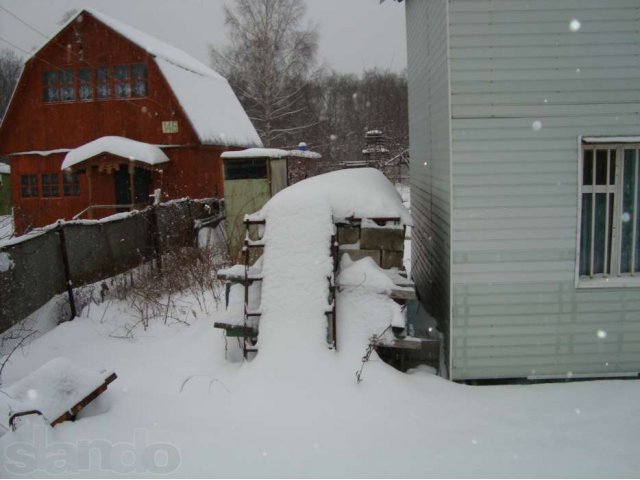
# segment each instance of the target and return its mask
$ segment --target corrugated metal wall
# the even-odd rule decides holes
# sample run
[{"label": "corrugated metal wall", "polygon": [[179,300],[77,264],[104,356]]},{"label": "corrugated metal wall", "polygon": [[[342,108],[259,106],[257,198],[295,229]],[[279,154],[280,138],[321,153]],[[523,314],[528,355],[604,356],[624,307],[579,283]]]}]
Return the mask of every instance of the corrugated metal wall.
[{"label": "corrugated metal wall", "polygon": [[[451,66],[453,214],[453,379],[462,379],[557,374],[605,374],[640,370],[640,288],[616,289],[575,289],[574,280],[576,255],[578,143],[579,135],[640,135],[640,0],[449,0]],[[414,214],[420,214],[420,189],[427,177],[419,174],[412,184]],[[440,1],[426,4],[418,8],[443,9]],[[573,33],[569,27],[572,18],[580,21],[580,29]],[[444,48],[444,39],[440,39],[428,49]],[[437,220],[445,231],[450,227],[446,218]],[[429,109],[416,102],[423,115]],[[421,135],[414,125],[410,135]],[[424,100],[425,92],[416,93]],[[420,59],[415,54],[408,61]]]},{"label": "corrugated metal wall", "polygon": [[430,1],[408,0],[406,6],[408,46],[408,63],[412,212],[415,223],[413,230],[412,270],[419,294],[428,311],[443,322],[443,329],[448,336],[447,327],[450,311],[450,173],[450,138],[449,77],[447,49],[447,5],[445,0]]}]

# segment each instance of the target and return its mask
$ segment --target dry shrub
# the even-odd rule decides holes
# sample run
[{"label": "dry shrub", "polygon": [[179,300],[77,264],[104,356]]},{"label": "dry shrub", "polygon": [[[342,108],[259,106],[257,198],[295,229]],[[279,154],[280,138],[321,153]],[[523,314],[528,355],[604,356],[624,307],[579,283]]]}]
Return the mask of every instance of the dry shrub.
[{"label": "dry shrub", "polygon": [[226,252],[216,246],[188,247],[177,249],[162,255],[161,262],[151,262],[125,274],[113,278],[109,283],[103,281],[101,293],[102,301],[111,298],[127,301],[138,319],[137,323],[127,328],[124,337],[130,338],[139,324],[146,330],[152,320],[161,320],[164,324],[180,322],[188,325],[190,316],[197,317],[196,309],[207,314],[219,306],[223,293],[223,283],[217,279],[216,271],[228,264]]}]

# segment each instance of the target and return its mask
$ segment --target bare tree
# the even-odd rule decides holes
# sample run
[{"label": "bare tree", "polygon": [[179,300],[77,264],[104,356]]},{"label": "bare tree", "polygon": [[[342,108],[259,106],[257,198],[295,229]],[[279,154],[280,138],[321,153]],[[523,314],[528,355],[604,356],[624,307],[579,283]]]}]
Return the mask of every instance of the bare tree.
[{"label": "bare tree", "polygon": [[405,74],[373,69],[364,72],[362,76],[334,72],[324,76],[316,82],[313,105],[314,114],[317,119],[317,127],[311,132],[307,141],[310,147],[322,153],[323,159],[320,165],[322,170],[338,168],[340,161],[361,159],[364,143],[364,137],[367,130],[378,129],[383,131],[390,158],[399,155],[408,148],[408,127],[407,82]]},{"label": "bare tree", "polygon": [[237,0],[233,8],[225,7],[225,22],[229,30],[230,45],[221,49],[210,47],[211,58],[214,67],[229,80],[266,146],[298,144],[313,123],[309,114],[308,91],[315,66],[318,38],[317,28],[303,24],[307,5],[301,0]]},{"label": "bare tree", "polygon": [[0,52],[0,120],[3,118],[20,73],[22,66],[22,61],[11,49],[2,49]]},{"label": "bare tree", "polygon": [[65,11],[58,22],[58,25],[62,26],[63,25],[64,25],[79,12],[78,11],[77,9],[71,9]]}]

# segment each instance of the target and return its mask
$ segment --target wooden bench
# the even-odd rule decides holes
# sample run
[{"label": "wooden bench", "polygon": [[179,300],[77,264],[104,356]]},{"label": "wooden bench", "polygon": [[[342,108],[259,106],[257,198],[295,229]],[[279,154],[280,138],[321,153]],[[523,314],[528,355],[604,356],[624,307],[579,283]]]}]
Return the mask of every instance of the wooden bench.
[{"label": "wooden bench", "polygon": [[73,420],[80,411],[107,390],[108,385],[114,381],[117,377],[116,373],[103,371],[99,373],[75,366],[72,362],[65,358],[59,357],[45,364],[38,369],[12,385],[5,390],[11,399],[9,406],[10,410],[9,425],[14,431],[17,427],[16,420],[33,414],[42,416],[52,427],[67,420]]}]

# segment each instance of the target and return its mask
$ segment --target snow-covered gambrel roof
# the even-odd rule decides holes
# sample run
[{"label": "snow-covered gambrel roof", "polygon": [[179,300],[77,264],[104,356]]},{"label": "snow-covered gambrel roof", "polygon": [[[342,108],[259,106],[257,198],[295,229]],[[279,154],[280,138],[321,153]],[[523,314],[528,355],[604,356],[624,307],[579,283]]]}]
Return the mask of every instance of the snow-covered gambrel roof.
[{"label": "snow-covered gambrel roof", "polygon": [[248,147],[263,146],[260,138],[238,99],[225,78],[204,64],[183,51],[139,30],[96,10],[87,8],[75,17],[88,13],[150,54],[153,58],[176,96],[202,143],[209,144]]}]

